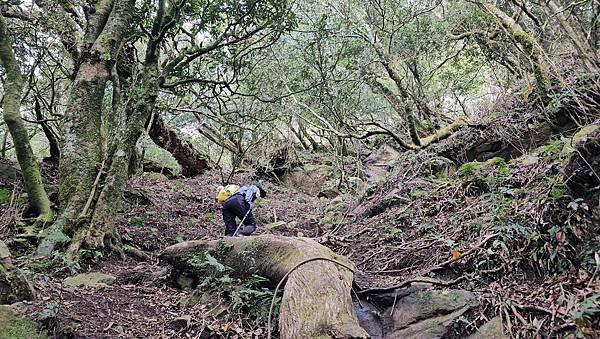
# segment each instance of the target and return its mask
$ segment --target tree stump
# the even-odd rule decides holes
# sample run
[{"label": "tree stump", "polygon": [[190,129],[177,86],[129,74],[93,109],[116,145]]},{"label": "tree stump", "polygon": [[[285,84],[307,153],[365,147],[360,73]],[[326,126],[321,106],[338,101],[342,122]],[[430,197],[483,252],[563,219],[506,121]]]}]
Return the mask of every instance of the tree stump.
[{"label": "tree stump", "polygon": [[[366,331],[359,325],[350,293],[354,274],[349,269],[328,260],[336,261],[353,268],[352,263],[346,258],[335,254],[328,248],[308,238],[283,237],[272,235],[261,235],[250,237],[227,237],[222,240],[204,241],[190,241],[177,244],[166,248],[159,258],[173,265],[175,273],[200,273],[190,263],[189,259],[206,252],[215,257],[222,263],[234,269],[233,274],[243,278],[255,274],[265,277],[276,285],[290,271],[284,290],[279,318],[279,329],[281,338],[368,338]],[[308,262],[302,263],[313,258],[325,258]]]}]

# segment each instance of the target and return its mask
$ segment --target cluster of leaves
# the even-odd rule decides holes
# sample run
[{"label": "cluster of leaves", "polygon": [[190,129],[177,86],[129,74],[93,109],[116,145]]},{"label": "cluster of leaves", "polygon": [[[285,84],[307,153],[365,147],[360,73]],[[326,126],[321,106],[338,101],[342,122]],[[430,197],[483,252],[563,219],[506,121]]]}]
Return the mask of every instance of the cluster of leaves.
[{"label": "cluster of leaves", "polygon": [[[206,251],[189,259],[188,262],[191,266],[205,273],[204,277],[199,286],[200,289],[209,291],[213,293],[217,293],[225,297],[229,304],[228,308],[230,313],[242,314],[247,321],[250,328],[255,329],[266,326],[271,302],[273,298],[273,292],[264,286],[268,281],[266,278],[255,275],[245,279],[236,278],[231,276],[233,269],[221,263],[212,255]],[[281,297],[276,297],[276,306],[273,312],[274,315],[278,314]],[[272,323],[276,323],[275,319]]]}]

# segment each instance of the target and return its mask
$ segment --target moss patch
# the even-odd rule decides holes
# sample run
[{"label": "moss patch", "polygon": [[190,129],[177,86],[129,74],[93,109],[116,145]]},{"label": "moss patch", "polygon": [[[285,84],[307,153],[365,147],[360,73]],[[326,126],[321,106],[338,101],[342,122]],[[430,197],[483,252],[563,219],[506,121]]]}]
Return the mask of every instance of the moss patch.
[{"label": "moss patch", "polygon": [[0,339],[19,339],[42,338],[38,333],[36,324],[32,321],[21,317],[8,307],[4,306],[0,306]]},{"label": "moss patch", "polygon": [[10,200],[12,193],[10,190],[4,188],[0,188],[0,205],[4,204],[8,204],[10,201]]},{"label": "moss patch", "polygon": [[93,272],[89,273],[81,274],[75,276],[66,278],[64,281],[65,285],[74,287],[83,286],[96,286],[100,284],[111,284],[115,281],[115,277],[111,275],[106,274],[99,272]]}]

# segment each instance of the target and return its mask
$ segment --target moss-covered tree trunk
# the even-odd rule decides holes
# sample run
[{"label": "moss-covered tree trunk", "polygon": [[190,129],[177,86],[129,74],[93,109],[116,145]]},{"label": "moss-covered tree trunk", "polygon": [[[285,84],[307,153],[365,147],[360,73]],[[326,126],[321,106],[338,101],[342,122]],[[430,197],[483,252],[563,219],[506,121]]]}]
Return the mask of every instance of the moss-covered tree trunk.
[{"label": "moss-covered tree trunk", "polygon": [[[241,277],[249,277],[254,273],[266,278],[276,284],[290,272],[285,285],[279,317],[279,330],[281,338],[369,338],[368,334],[358,323],[351,297],[353,274],[349,269],[326,259],[340,262],[352,268],[352,264],[344,257],[338,256],[326,247],[310,239],[286,237],[270,235],[262,235],[254,237],[238,237],[215,241],[190,241],[167,247],[160,257],[174,266],[174,272],[201,273],[189,262],[192,257],[208,252],[222,263],[233,268],[235,274]],[[308,261],[313,258],[326,258],[323,260]]]},{"label": "moss-covered tree trunk", "polygon": [[6,21],[4,17],[0,14],[0,61],[5,71],[3,116],[12,137],[18,161],[21,168],[25,187],[32,210],[38,214],[39,221],[50,221],[52,218],[52,212],[47,194],[44,188],[40,171],[39,166],[33,154],[29,141],[29,137],[27,131],[20,114],[20,104],[23,86],[20,68],[14,55]]},{"label": "moss-covered tree trunk", "polygon": [[94,11],[89,20],[89,26],[83,40],[84,46],[80,59],[77,61],[78,67],[70,95],[69,108],[65,115],[62,135],[61,156],[59,169],[60,183],[59,190],[60,212],[56,222],[44,232],[44,237],[38,248],[38,255],[47,255],[52,251],[57,243],[63,243],[71,241],[80,243],[81,239],[70,239],[71,235],[81,235],[80,228],[88,226],[94,212],[94,205],[100,193],[99,180],[105,175],[108,165],[102,131],[104,97],[107,84],[114,75],[112,73],[126,32],[130,25],[134,0],[102,0],[97,3]]},{"label": "moss-covered tree trunk", "polygon": [[113,247],[113,241],[116,237],[115,228],[115,216],[122,204],[122,196],[128,177],[128,169],[138,141],[144,130],[144,126],[154,107],[159,89],[157,81],[158,77],[157,57],[146,58],[147,61],[143,73],[144,80],[142,84],[143,91],[140,98],[132,101],[139,104],[135,106],[128,106],[125,110],[126,121],[123,130],[114,142],[114,147],[111,148],[108,160],[107,172],[100,192],[89,222],[78,229],[67,251],[70,257],[74,257],[80,247],[84,243],[91,248],[104,248],[108,243],[109,247]]}]

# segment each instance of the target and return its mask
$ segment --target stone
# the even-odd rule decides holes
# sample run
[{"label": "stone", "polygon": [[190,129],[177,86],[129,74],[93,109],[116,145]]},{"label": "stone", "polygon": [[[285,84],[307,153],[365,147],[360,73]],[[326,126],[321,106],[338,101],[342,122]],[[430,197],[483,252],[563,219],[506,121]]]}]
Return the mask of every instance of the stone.
[{"label": "stone", "polygon": [[116,278],[112,275],[107,274],[99,272],[90,272],[86,273],[80,274],[64,279],[64,284],[70,287],[77,287],[84,286],[95,287],[104,285],[108,285],[113,284]]},{"label": "stone", "polygon": [[401,298],[397,302],[392,316],[391,308],[385,312],[384,325],[385,338],[441,338],[447,335],[452,326],[452,322],[471,308],[478,305],[475,295],[470,292],[463,290],[424,290],[412,293]]},{"label": "stone", "polygon": [[8,306],[0,306],[0,339],[31,339],[44,338],[38,333],[36,323],[28,319],[23,318]]},{"label": "stone", "polygon": [[10,260],[11,255],[9,250],[5,243],[2,241],[0,241],[0,261],[9,260]]},{"label": "stone", "polygon": [[479,328],[477,332],[468,337],[467,339],[507,339],[510,337],[503,333],[502,320],[500,316],[496,316]]},{"label": "stone", "polygon": [[286,225],[286,222],[284,221],[280,221],[276,222],[270,223],[266,225],[265,224],[265,228],[269,229],[270,230],[274,229],[279,228]]},{"label": "stone", "polygon": [[600,125],[596,124],[591,124],[581,128],[564,146],[561,153],[564,155],[568,155],[575,151],[575,146],[600,128]]},{"label": "stone", "polygon": [[0,304],[4,304],[17,302],[25,300],[31,300],[35,298],[35,292],[33,288],[21,271],[12,263],[10,251],[4,242],[0,240]]},{"label": "stone", "polygon": [[388,145],[384,144],[377,150],[369,155],[364,161],[364,170],[368,184],[378,183],[384,180],[389,173],[394,164],[397,162],[400,156],[400,152]]},{"label": "stone", "polygon": [[302,168],[297,168],[285,176],[284,181],[284,185],[297,190],[311,196],[316,196],[324,190],[327,180],[330,176],[332,171],[332,167],[325,165],[313,165],[307,164]]},{"label": "stone", "polygon": [[329,202],[325,208],[325,212],[343,213],[346,212],[347,206],[345,201],[344,200],[345,196],[339,196],[335,198],[329,201]]},{"label": "stone", "polygon": [[188,290],[192,290],[195,286],[195,281],[193,277],[185,274],[181,274],[177,276],[176,281],[177,285],[182,289]]},{"label": "stone", "polygon": [[174,319],[169,322],[169,327],[177,331],[180,331],[186,329],[190,326],[192,320],[191,316],[187,315],[183,315],[185,316],[178,317]]}]

